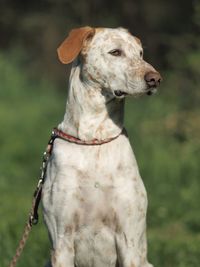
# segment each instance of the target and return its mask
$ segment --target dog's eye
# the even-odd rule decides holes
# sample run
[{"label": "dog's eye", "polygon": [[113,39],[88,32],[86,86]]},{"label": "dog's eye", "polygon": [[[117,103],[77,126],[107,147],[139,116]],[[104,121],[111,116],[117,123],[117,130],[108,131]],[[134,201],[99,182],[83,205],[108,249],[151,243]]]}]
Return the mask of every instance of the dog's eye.
[{"label": "dog's eye", "polygon": [[121,56],[122,55],[122,51],[119,49],[114,49],[110,51],[109,50],[109,54],[113,55],[114,56]]},{"label": "dog's eye", "polygon": [[141,59],[143,56],[143,51],[141,49],[140,54]]}]

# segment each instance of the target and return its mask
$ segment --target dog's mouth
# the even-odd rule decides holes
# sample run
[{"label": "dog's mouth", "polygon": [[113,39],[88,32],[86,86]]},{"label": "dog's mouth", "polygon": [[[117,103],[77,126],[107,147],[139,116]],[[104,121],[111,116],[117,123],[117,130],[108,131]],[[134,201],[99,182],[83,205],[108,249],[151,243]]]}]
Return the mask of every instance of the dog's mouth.
[{"label": "dog's mouth", "polygon": [[115,90],[114,93],[115,96],[119,98],[122,98],[126,96],[127,95],[129,94],[125,92],[120,90]]},{"label": "dog's mouth", "polygon": [[152,87],[151,89],[150,87],[146,93],[149,97],[150,96],[156,93],[157,92],[157,88],[156,87]]},{"label": "dog's mouth", "polygon": [[[118,98],[123,98],[129,94],[125,92],[120,90],[115,90],[114,92],[114,96]],[[146,95],[150,96],[156,93],[157,92],[157,88],[155,87],[151,87],[153,88],[148,88],[148,92],[147,90]]]}]

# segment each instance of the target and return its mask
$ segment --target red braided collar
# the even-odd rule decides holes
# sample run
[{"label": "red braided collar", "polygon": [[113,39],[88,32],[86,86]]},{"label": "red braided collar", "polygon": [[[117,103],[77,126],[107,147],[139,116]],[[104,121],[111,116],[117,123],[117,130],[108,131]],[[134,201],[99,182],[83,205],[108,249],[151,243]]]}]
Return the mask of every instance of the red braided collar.
[{"label": "red braided collar", "polygon": [[116,136],[102,140],[94,139],[90,141],[84,141],[80,139],[63,132],[60,130],[56,128],[54,128],[52,134],[54,137],[55,138],[60,138],[67,141],[78,144],[83,145],[101,145],[110,142],[114,140],[121,135],[124,130],[124,129]]}]

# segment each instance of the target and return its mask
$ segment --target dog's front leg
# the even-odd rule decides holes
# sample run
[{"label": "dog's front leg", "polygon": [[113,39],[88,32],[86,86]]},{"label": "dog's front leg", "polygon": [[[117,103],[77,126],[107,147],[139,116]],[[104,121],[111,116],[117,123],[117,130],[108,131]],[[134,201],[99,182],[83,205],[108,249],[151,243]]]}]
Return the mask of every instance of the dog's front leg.
[{"label": "dog's front leg", "polygon": [[51,265],[47,267],[73,267],[75,266],[74,259],[74,249],[73,242],[72,238],[67,238],[65,237],[60,240],[59,239],[58,245],[51,253]]}]

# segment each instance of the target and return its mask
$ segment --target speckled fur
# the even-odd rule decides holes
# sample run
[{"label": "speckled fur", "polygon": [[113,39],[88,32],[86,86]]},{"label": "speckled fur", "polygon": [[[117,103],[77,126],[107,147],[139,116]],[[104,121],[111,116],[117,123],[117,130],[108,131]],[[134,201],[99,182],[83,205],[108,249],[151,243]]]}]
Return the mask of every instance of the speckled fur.
[{"label": "speckled fur", "polygon": [[[118,138],[109,143],[98,146],[89,146],[79,145],[56,139],[48,167],[42,198],[44,218],[52,241],[52,249],[51,266],[56,267],[151,267],[147,260],[146,225],[147,196],[130,143],[126,134],[121,134]],[[85,42],[79,56],[73,63],[70,79],[66,111],[63,122],[59,125],[59,129],[83,140],[91,140],[95,138],[102,140],[119,134],[123,127],[124,97],[116,98],[113,90],[122,90],[133,96],[141,95],[147,92],[147,86],[144,80],[144,73],[155,69],[141,58],[142,47],[139,41],[123,28],[113,29],[102,28],[97,30],[90,42]],[[111,49],[121,48],[124,54],[120,57],[114,57],[108,53]]]}]

